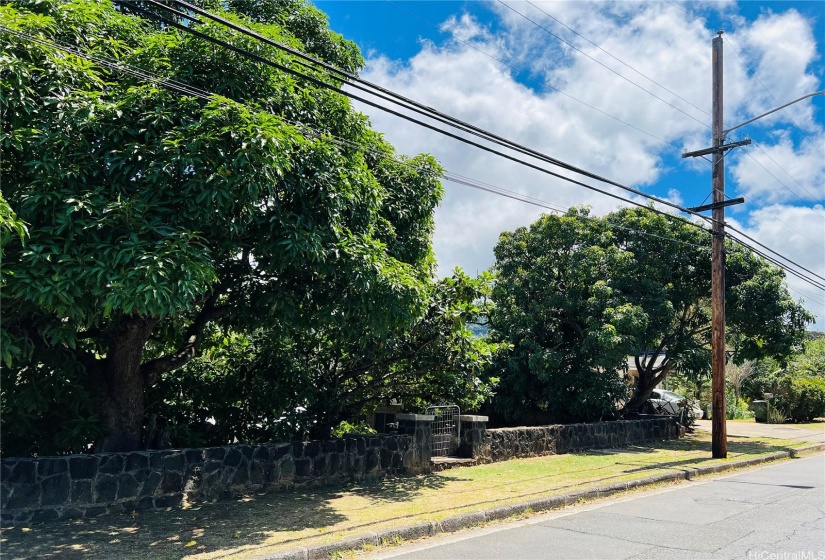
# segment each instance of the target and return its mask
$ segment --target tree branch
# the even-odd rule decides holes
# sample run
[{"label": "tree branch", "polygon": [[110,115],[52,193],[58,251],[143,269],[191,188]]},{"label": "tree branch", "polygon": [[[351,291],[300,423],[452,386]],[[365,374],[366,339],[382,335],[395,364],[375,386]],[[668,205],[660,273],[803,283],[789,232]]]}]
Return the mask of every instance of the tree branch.
[{"label": "tree branch", "polygon": [[200,312],[184,333],[183,341],[180,347],[173,353],[150,361],[141,366],[141,373],[144,377],[144,383],[148,386],[154,385],[161,374],[182,366],[198,355],[198,347],[204,330],[209,322],[226,314],[229,310],[228,306],[215,307],[220,292],[216,291],[207,298]]}]

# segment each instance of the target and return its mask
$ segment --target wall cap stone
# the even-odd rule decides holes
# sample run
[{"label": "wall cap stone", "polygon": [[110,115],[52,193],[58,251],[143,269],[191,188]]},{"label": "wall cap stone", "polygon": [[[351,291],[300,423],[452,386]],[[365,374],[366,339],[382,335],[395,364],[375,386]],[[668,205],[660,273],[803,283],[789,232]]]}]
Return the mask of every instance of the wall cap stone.
[{"label": "wall cap stone", "polygon": [[402,413],[396,415],[396,420],[401,420],[424,421],[434,421],[435,417],[434,415],[414,414]]},{"label": "wall cap stone", "polygon": [[467,422],[489,422],[489,416],[476,415],[459,415],[459,420]]}]

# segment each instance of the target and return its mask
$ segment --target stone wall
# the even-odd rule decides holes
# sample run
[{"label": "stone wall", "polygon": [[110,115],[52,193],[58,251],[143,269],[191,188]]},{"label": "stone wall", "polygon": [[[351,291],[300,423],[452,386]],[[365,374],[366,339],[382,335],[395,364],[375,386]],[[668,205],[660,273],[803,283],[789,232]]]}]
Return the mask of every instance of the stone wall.
[{"label": "stone wall", "polygon": [[[417,474],[430,472],[433,435],[431,430],[432,416],[399,413],[399,435],[345,437],[338,440],[227,446],[201,449],[169,450],[0,460],[0,521],[14,523],[94,516],[105,513],[174,507],[183,503],[224,499],[253,492],[274,491],[309,485],[340,485],[347,482],[376,480],[388,474]],[[487,417],[464,415],[460,417],[461,427],[460,455],[486,462],[561,453],[594,448],[606,448],[680,437],[679,425],[672,417],[602,423],[495,429],[486,429]]]},{"label": "stone wall", "polygon": [[674,417],[659,417],[647,419],[604,422],[585,424],[554,425],[533,427],[503,428],[486,430],[478,424],[470,425],[466,428],[462,425],[468,445],[465,449],[472,449],[474,455],[467,455],[476,458],[481,462],[493,462],[516,458],[530,457],[553,454],[560,454],[589,449],[619,447],[646,442],[679,438],[682,430]]},{"label": "stone wall", "polygon": [[[87,517],[122,511],[158,509],[179,505],[183,502],[223,499],[252,492],[278,490],[307,485],[342,484],[346,482],[378,479],[387,474],[428,472],[430,460],[426,428],[430,423],[406,423],[405,429],[413,428],[411,435],[349,437],[339,440],[228,446],[224,447],[16,459],[3,459],[0,463],[0,519],[4,522],[46,521],[64,518]],[[424,442],[416,442],[416,430]]]}]

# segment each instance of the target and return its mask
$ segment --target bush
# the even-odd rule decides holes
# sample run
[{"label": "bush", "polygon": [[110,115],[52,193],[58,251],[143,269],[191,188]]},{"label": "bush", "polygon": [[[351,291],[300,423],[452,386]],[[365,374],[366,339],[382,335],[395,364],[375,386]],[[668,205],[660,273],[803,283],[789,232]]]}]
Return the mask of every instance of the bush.
[{"label": "bush", "polygon": [[794,422],[800,422],[809,421],[817,417],[825,416],[825,380],[816,378],[794,377],[788,376],[780,382],[777,395],[771,405],[784,412],[788,420]]},{"label": "bush", "polygon": [[362,421],[361,422],[351,423],[343,420],[337,427],[333,429],[331,434],[333,438],[341,438],[347,435],[376,435],[377,431]]},{"label": "bush", "polygon": [[754,413],[750,410],[747,402],[741,398],[737,400],[732,390],[726,393],[726,419],[731,420],[750,419],[755,417]]},{"label": "bush", "polygon": [[772,424],[782,424],[786,422],[787,418],[785,414],[782,410],[775,407],[771,407],[768,412],[767,423]]}]

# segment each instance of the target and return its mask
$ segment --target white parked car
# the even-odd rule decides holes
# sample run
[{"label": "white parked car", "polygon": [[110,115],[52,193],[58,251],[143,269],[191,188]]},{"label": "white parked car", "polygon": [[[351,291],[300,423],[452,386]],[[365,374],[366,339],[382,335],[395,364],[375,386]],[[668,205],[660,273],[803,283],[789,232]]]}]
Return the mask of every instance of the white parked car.
[{"label": "white parked car", "polygon": [[689,406],[693,411],[695,419],[703,419],[704,411],[695,404],[693,404],[685,397],[671,391],[659,389],[655,389],[650,396],[649,401],[657,414],[672,414],[676,415],[680,414],[682,406]]}]

